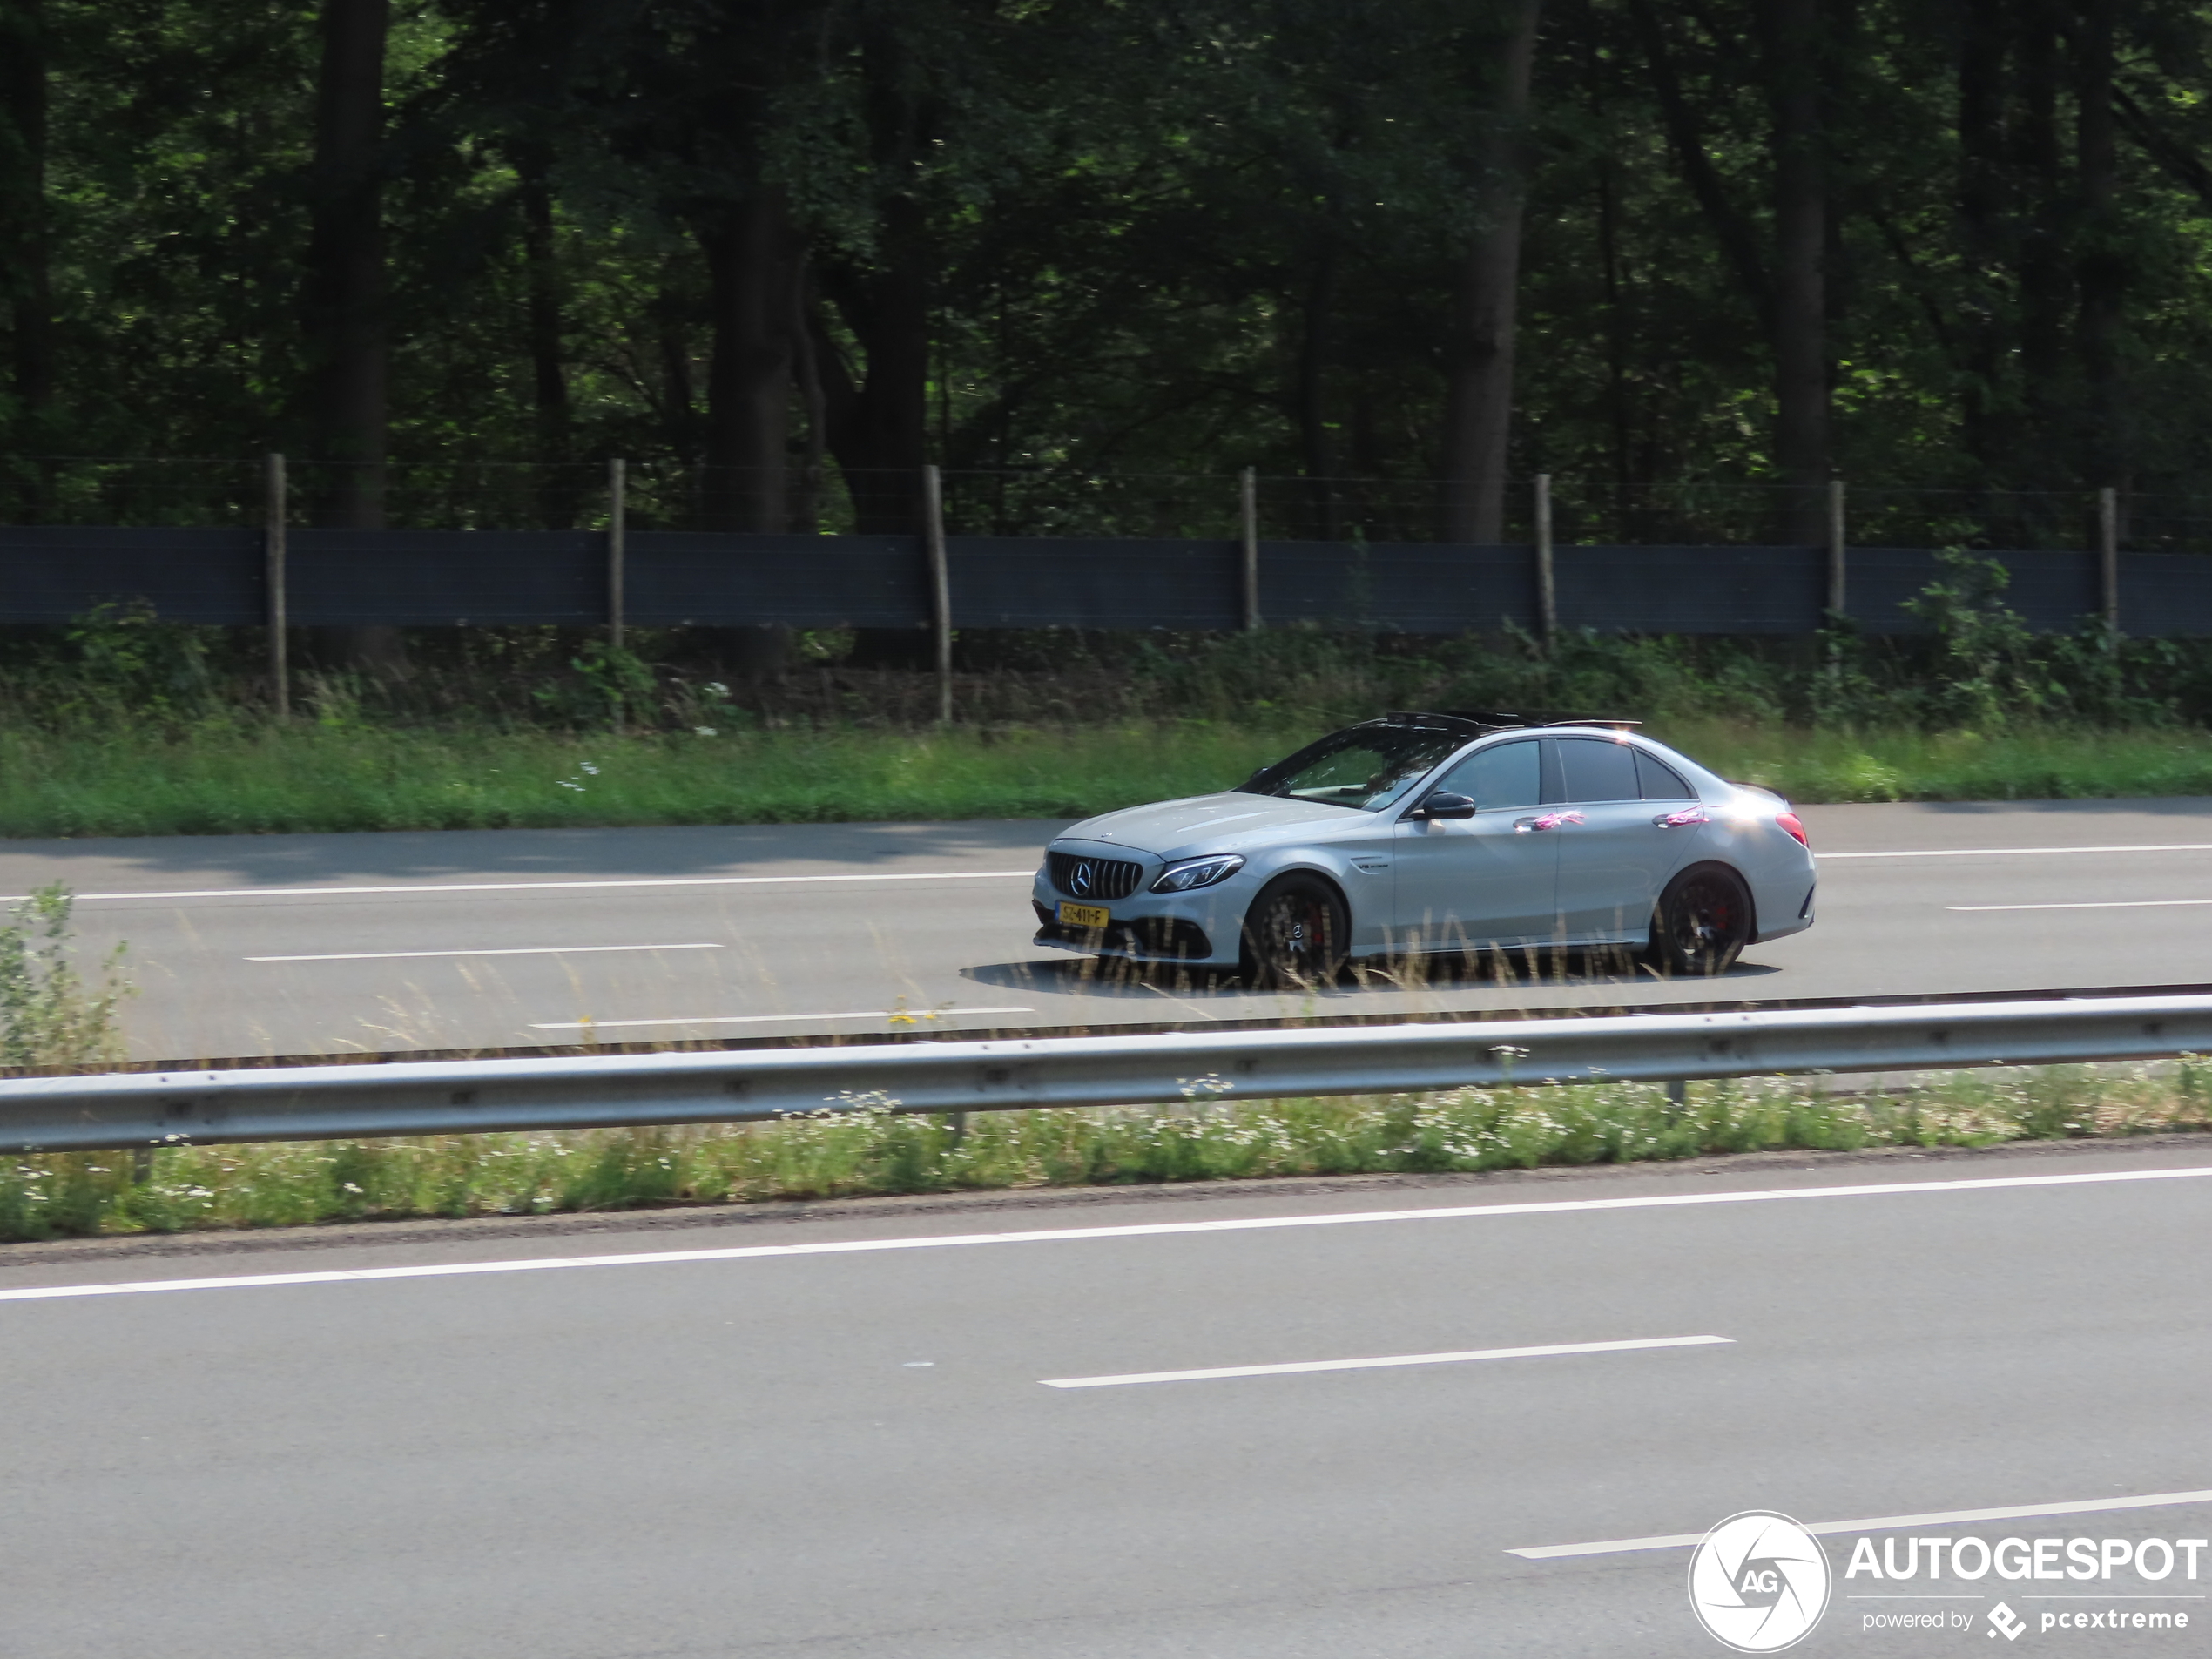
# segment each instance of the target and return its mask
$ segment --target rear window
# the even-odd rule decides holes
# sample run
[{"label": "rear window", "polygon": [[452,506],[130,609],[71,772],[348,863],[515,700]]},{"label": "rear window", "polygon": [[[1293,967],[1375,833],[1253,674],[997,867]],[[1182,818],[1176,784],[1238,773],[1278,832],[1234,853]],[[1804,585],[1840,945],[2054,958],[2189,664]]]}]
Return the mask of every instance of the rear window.
[{"label": "rear window", "polygon": [[1662,762],[1640,750],[1635,752],[1635,763],[1642,799],[1648,800],[1696,799],[1696,792],[1678,774]]},{"label": "rear window", "polygon": [[1637,773],[1636,750],[1626,744],[1595,738],[1564,738],[1558,739],[1558,751],[1562,771],[1565,802],[1590,803],[1630,800],[1642,799]]}]

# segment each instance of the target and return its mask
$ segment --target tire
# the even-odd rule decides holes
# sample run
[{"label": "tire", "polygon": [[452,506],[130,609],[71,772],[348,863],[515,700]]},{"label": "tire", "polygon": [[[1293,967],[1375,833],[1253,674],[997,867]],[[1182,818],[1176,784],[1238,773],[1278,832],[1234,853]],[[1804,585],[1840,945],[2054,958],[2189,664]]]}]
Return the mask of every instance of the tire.
[{"label": "tire", "polygon": [[1736,873],[1720,866],[1703,866],[1683,873],[1670,883],[1655,907],[1649,960],[1663,975],[1686,977],[1710,977],[1727,971],[1750,941],[1753,916],[1750,895]]},{"label": "tire", "polygon": [[1332,884],[1311,873],[1293,873],[1278,878],[1263,888],[1248,910],[1242,929],[1241,965],[1247,982],[1256,986],[1309,986],[1332,983],[1348,957],[1349,914],[1341,896]]}]

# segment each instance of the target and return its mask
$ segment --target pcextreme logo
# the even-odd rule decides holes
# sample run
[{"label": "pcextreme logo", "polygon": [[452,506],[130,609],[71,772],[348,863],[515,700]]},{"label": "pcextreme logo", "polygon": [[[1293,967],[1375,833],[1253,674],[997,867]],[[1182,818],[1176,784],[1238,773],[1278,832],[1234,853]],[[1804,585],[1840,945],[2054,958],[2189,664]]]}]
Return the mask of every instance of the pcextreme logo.
[{"label": "pcextreme logo", "polygon": [[1703,1628],[1719,1642],[1739,1653],[1777,1653],[1798,1642],[1815,1628],[1828,1606],[1831,1586],[1831,1567],[1820,1543],[1802,1525],[1787,1516],[1766,1511],[1745,1511],[1715,1525],[1696,1547],[1689,1567],[1688,1591],[1692,1609]]}]

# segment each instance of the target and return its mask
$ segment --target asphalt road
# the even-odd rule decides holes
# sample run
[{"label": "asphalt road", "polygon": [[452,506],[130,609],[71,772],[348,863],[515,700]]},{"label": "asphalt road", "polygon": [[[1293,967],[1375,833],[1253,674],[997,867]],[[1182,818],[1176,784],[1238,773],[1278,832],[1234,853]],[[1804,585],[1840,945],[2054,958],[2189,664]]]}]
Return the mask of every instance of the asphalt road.
[{"label": "asphalt road", "polygon": [[[1033,948],[1026,886],[1055,824],[1019,822],[160,839],[0,843],[0,893],[59,879],[82,895],[78,917],[89,946],[126,941],[139,994],[127,1015],[132,1051],[147,1059],[575,1042],[587,1029],[625,1040],[913,1028],[975,1029],[1447,1008],[1535,1008],[1709,998],[1714,986],[1600,976],[1554,984],[1350,982],[1313,998],[1102,980],[1087,960]],[[1830,997],[2212,981],[2212,799],[2172,800],[1809,807],[1803,811],[1822,861],[1818,924],[1808,934],[1752,949],[1720,989],[1731,998]]]},{"label": "asphalt road", "polygon": [[[563,1233],[527,1223],[503,1235],[209,1254],[0,1251],[0,1406],[9,1437],[0,1525],[0,1652],[45,1659],[298,1659],[304,1655],[541,1659],[1123,1659],[1148,1655],[1244,1659],[1723,1653],[1690,1620],[1682,1545],[1622,1551],[1618,1541],[1690,1536],[1747,1507],[1814,1523],[1892,1518],[1878,1535],[2204,1539],[2212,1530],[2212,1318],[2202,1251],[2212,1209],[2212,1148],[2202,1145],[1576,1174],[1555,1178],[876,1214]],[[1988,1654],[1997,1600],[2028,1618],[2036,1651],[2202,1653],[2212,1554],[2158,1582],[1848,1581],[1849,1532],[1828,1539],[1835,1600],[1801,1654]],[[2117,1595],[2192,1617],[2188,1632],[2044,1634],[2039,1620]],[[1698,1344],[1250,1374],[1248,1367],[1695,1338]],[[1870,1611],[1957,1608],[1964,1631],[1868,1633]],[[23,1299],[22,1291],[135,1284],[167,1290]],[[1177,1381],[1119,1379],[1186,1369],[1246,1372]]]}]

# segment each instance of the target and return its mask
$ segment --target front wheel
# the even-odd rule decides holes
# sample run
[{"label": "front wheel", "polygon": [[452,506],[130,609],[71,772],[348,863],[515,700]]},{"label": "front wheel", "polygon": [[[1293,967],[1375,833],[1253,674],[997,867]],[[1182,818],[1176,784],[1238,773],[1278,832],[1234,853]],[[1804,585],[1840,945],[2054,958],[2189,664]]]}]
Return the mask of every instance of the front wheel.
[{"label": "front wheel", "polygon": [[1344,900],[1331,884],[1313,875],[1293,873],[1271,881],[1253,901],[1243,926],[1241,957],[1244,977],[1254,985],[1307,986],[1332,982],[1348,955],[1349,917]]},{"label": "front wheel", "polygon": [[1685,873],[1669,886],[1656,906],[1649,955],[1654,967],[1671,976],[1703,977],[1716,975],[1732,965],[1750,939],[1752,911],[1750,895],[1739,878],[1723,867],[1707,867]]}]

